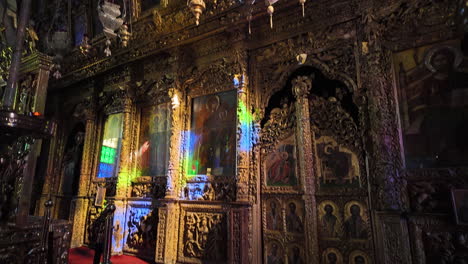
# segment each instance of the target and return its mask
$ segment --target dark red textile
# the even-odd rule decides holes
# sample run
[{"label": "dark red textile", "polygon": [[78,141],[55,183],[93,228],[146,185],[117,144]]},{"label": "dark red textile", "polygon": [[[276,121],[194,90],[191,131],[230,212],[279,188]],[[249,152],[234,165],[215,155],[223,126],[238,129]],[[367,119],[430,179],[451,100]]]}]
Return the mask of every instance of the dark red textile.
[{"label": "dark red textile", "polygon": [[[92,264],[94,254],[94,250],[86,247],[80,247],[78,248],[74,248],[70,249],[69,254],[69,264]],[[133,256],[122,255],[120,256],[112,256],[110,261],[114,264],[148,264],[150,263]]]}]

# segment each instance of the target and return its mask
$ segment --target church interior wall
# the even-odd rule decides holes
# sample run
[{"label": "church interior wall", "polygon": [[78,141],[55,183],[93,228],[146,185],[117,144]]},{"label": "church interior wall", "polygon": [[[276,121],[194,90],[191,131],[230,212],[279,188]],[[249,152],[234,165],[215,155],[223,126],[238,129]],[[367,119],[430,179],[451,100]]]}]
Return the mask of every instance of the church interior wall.
[{"label": "church interior wall", "polygon": [[[418,149],[422,140],[435,140],[430,128],[421,126],[422,111],[413,108],[426,104],[435,112],[438,106],[431,96],[423,97],[417,89],[450,89],[443,98],[454,101],[443,109],[466,111],[466,83],[449,84],[445,77],[439,79],[432,60],[439,53],[452,59],[450,74],[467,75],[462,38],[455,24],[458,1],[440,1],[431,5],[418,1],[408,1],[403,9],[400,1],[375,1],[307,2],[306,17],[299,16],[300,6],[281,5],[274,15],[274,28],[270,29],[267,16],[257,16],[249,24],[237,18],[240,11],[220,11],[199,26],[183,32],[176,24],[167,29],[156,27],[165,13],[144,13],[135,25],[135,39],[147,41],[168,31],[181,30],[178,44],[168,37],[166,46],[135,44],[119,63],[116,57],[95,66],[71,68],[73,74],[53,83],[48,107],[57,119],[60,129],[49,145],[49,159],[42,194],[43,201],[51,191],[57,204],[54,216],[73,220],[72,246],[91,245],[91,225],[108,202],[116,205],[112,254],[132,254],[161,263],[440,263],[445,257],[452,261],[465,256],[467,230],[461,217],[454,225],[452,201],[459,207],[467,187],[466,150],[456,144],[450,133],[438,130],[438,136],[459,152],[442,154],[444,146],[436,146],[432,149]],[[80,180],[72,199],[67,192],[69,177],[78,174]],[[110,131],[107,138],[106,120],[117,120]],[[113,154],[111,163],[103,156],[104,147]],[[111,177],[99,176],[109,173],[102,168],[110,163]],[[446,123],[434,117],[434,125],[443,127]],[[150,154],[154,149],[156,164],[152,167]],[[141,33],[151,29],[148,38]],[[36,210],[39,214],[44,210],[38,205]],[[79,136],[74,144],[69,138]],[[432,159],[423,159],[428,152]]]}]

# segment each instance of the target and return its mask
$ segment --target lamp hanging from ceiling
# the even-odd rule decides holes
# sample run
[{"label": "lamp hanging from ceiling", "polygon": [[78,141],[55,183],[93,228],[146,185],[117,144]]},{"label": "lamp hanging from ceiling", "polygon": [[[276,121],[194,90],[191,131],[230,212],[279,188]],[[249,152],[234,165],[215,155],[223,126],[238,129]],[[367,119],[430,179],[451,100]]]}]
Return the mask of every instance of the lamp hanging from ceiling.
[{"label": "lamp hanging from ceiling", "polygon": [[299,0],[300,5],[301,3],[302,9],[302,14],[304,18],[305,16],[305,4],[306,0]]},{"label": "lamp hanging from ceiling", "polygon": [[[111,56],[111,49],[110,51],[111,40],[117,37],[116,31],[123,25],[126,14],[125,6],[124,7],[124,13],[121,17],[120,5],[109,2],[105,0],[102,3],[98,4],[98,13],[99,19],[103,26],[103,32],[107,39],[106,42],[106,47],[104,52],[107,56]],[[124,6],[125,4],[125,0],[124,1]]]},{"label": "lamp hanging from ceiling", "polygon": [[62,14],[66,14],[66,9],[63,5],[60,0],[56,0],[56,6],[55,13],[46,36],[46,45],[49,51],[54,54],[52,68],[53,74],[51,75],[57,79],[61,78],[61,63],[66,53],[69,51],[71,42],[69,34],[66,28],[66,17]]},{"label": "lamp hanging from ceiling", "polygon": [[266,0],[266,4],[268,5],[267,10],[268,13],[270,17],[270,27],[273,28],[273,19],[274,9],[273,4],[279,1],[277,0]]},{"label": "lamp hanging from ceiling", "polygon": [[194,14],[196,20],[196,24],[198,27],[200,17],[205,9],[206,9],[206,5],[204,1],[202,0],[189,0],[188,5],[188,6],[193,14]]},{"label": "lamp hanging from ceiling", "polygon": [[57,79],[61,78],[61,72],[60,74],[61,67],[60,63],[61,63],[64,57],[64,56],[68,51],[70,47],[70,40],[69,35],[67,31],[56,31],[58,32],[54,32],[50,41],[48,39],[47,41],[49,48],[55,55],[53,61],[54,62],[52,66],[54,73],[53,71],[53,76]]}]

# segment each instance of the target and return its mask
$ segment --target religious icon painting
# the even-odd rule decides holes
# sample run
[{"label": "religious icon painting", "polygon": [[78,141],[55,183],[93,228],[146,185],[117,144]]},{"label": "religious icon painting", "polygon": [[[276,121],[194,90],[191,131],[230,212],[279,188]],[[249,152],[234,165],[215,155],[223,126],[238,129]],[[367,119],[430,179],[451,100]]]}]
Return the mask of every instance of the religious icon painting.
[{"label": "religious icon painting", "polygon": [[337,240],[341,238],[343,233],[342,226],[342,219],[339,208],[334,202],[330,201],[322,201],[318,206],[319,224],[320,228],[319,229],[321,238],[328,240]]},{"label": "religious icon painting", "polygon": [[286,215],[286,231],[290,233],[297,234],[304,234],[304,207],[302,203],[302,202],[297,201],[293,200],[291,200],[286,203],[286,209],[285,207]]},{"label": "religious icon painting", "polygon": [[274,151],[268,154],[264,164],[266,182],[268,186],[296,186],[298,183],[296,169],[297,160],[295,138],[295,134],[293,133],[285,139],[279,142],[276,147]]},{"label": "religious icon painting", "polygon": [[455,219],[457,224],[460,225],[468,225],[468,189],[452,189],[451,192],[453,206]]},{"label": "religious icon painting", "polygon": [[139,142],[139,148],[136,154],[138,161],[138,176],[163,176],[166,174],[169,161],[169,147],[171,124],[171,112],[169,102],[155,106],[145,107],[141,109],[141,118]]},{"label": "religious icon painting", "polygon": [[370,264],[370,262],[369,258],[367,254],[359,250],[354,250],[356,251],[352,251],[349,256],[349,264]]},{"label": "religious icon painting", "polygon": [[222,176],[235,176],[237,125],[237,91],[233,90],[197,97],[192,99],[191,126],[189,136],[189,158],[187,171],[189,175]]},{"label": "religious icon painting", "polygon": [[322,263],[327,264],[343,264],[343,259],[342,255],[338,249],[334,248],[328,248],[322,252]]},{"label": "religious icon painting", "polygon": [[269,264],[284,264],[284,250],[280,243],[276,241],[271,241],[267,246],[266,263]]},{"label": "religious icon painting", "polygon": [[276,231],[281,231],[283,228],[283,222],[281,214],[282,211],[280,203],[276,200],[275,199],[271,199],[266,201],[266,226],[267,230]]},{"label": "religious icon painting", "polygon": [[344,209],[344,218],[345,220],[343,226],[344,231],[344,235],[346,239],[355,240],[367,240],[369,231],[368,218],[366,207],[361,203],[357,201],[351,201],[346,203]]},{"label": "religious icon painting", "polygon": [[467,62],[461,50],[459,41],[450,41],[442,43],[414,48],[394,54],[393,59],[397,82],[397,89],[400,111],[401,128],[407,168],[433,168],[462,166],[468,164],[468,140],[466,136],[468,132],[468,74],[463,67]]},{"label": "religious icon painting", "polygon": [[294,245],[288,247],[287,252],[287,256],[288,264],[305,264],[304,251],[302,247],[296,244],[292,244]]},{"label": "religious icon painting", "polygon": [[351,150],[343,146],[340,146],[334,138],[327,136],[323,136],[317,135],[316,142],[316,148],[318,159],[317,165],[319,176],[318,184],[320,188],[341,187],[360,187],[360,173],[359,160],[356,154]]}]

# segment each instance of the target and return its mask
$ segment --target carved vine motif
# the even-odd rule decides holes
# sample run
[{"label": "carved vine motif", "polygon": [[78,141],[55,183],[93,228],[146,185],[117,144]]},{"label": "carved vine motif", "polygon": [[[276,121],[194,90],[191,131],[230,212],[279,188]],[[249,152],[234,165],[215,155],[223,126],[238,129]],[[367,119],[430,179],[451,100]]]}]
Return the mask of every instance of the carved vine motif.
[{"label": "carved vine motif", "polygon": [[3,80],[1,81],[6,82],[9,72],[10,65],[13,52],[13,51],[12,47],[2,47],[0,51],[0,80]]},{"label": "carved vine motif", "polygon": [[262,152],[267,153],[273,151],[276,145],[279,141],[284,139],[289,136],[291,132],[294,128],[296,122],[295,117],[295,109],[293,104],[283,104],[281,108],[275,108],[271,110],[269,117],[262,130],[261,136]]},{"label": "carved vine motif", "polygon": [[87,97],[81,102],[76,105],[73,111],[73,117],[80,119],[84,121],[88,119],[89,120],[94,118],[95,110],[95,105],[91,97]]},{"label": "carved vine motif", "polygon": [[371,153],[373,162],[370,162],[370,173],[376,175],[374,183],[376,199],[376,206],[382,208],[406,208],[406,194],[400,191],[406,189],[406,182],[402,175],[398,173],[402,167],[402,161],[399,141],[398,126],[395,109],[396,102],[394,97],[389,95],[393,94],[391,60],[391,53],[388,51],[375,51],[367,55],[362,76],[365,76],[363,81],[368,89],[368,94],[369,102],[368,106],[369,122],[369,131],[368,135],[372,145]]},{"label": "carved vine motif", "polygon": [[217,63],[205,70],[193,74],[194,78],[192,77],[185,81],[185,86],[191,96],[195,96],[205,94],[220,92],[234,87],[232,84],[235,71],[235,65],[222,61]]},{"label": "carved vine motif", "polygon": [[126,248],[132,252],[136,252],[140,255],[145,255],[150,256],[154,255],[154,250],[156,246],[156,238],[158,222],[158,212],[149,208],[144,208],[132,207],[129,212],[127,223],[126,238]]},{"label": "carved vine motif", "polygon": [[103,110],[106,115],[122,112],[127,112],[131,110],[129,110],[130,104],[130,97],[127,90],[124,89],[126,88],[122,88],[116,91],[102,93],[99,98],[99,105]]},{"label": "carved vine motif", "polygon": [[135,96],[138,101],[150,101],[155,104],[159,104],[169,100],[168,91],[170,88],[174,88],[175,80],[173,76],[166,74],[161,77],[160,79],[156,80],[146,80],[141,82],[137,82],[137,85],[135,89]]},{"label": "carved vine motif", "polygon": [[430,2],[422,0],[408,1],[397,0],[384,8],[374,9],[369,9],[363,17],[364,22],[366,25],[366,35],[370,45],[379,45],[383,42],[394,45],[393,43],[400,47],[404,46],[413,45],[414,36],[419,36],[432,31],[450,27],[454,25],[457,7],[457,1],[444,0],[435,2]]},{"label": "carved vine motif", "polygon": [[89,210],[88,211],[86,223],[86,237],[85,241],[88,243],[93,243],[97,242],[98,232],[100,231],[98,226],[102,225],[103,226],[105,221],[104,217],[98,218],[103,214],[101,214],[104,209],[100,207],[90,206]]},{"label": "carved vine motif", "polygon": [[360,162],[362,162],[362,151],[363,153],[362,144],[360,140],[360,132],[356,123],[350,114],[342,108],[339,102],[333,97],[331,97],[327,100],[321,97],[312,96],[310,100],[310,117],[311,123],[319,129],[320,134],[333,136],[338,141],[339,145],[345,146],[351,149],[359,156]]},{"label": "carved vine motif", "polygon": [[8,145],[3,142],[2,147],[4,151],[2,155],[0,155],[0,219],[5,223],[9,218],[13,216],[19,196],[22,190],[23,180],[23,173],[26,163],[25,159],[31,149],[27,146],[33,144],[34,140],[33,138],[24,136],[25,137],[20,137]]},{"label": "carved vine motif", "polygon": [[261,81],[263,82],[261,95],[263,104],[266,104],[271,95],[281,89],[281,86],[291,74],[295,70],[299,67],[296,58],[299,54],[308,54],[307,58],[303,65],[309,65],[319,69],[322,72],[330,79],[339,80],[346,84],[351,90],[356,91],[358,82],[356,73],[355,42],[354,40],[356,36],[355,26],[353,22],[349,22],[345,24],[336,25],[321,29],[316,33],[311,32],[273,44],[263,49],[256,53],[255,57],[261,69]]},{"label": "carved vine motif", "polygon": [[184,223],[183,250],[184,256],[193,258],[216,261],[224,261],[227,257],[227,233],[226,218],[224,214],[218,213],[202,213],[188,212],[185,216]]}]

